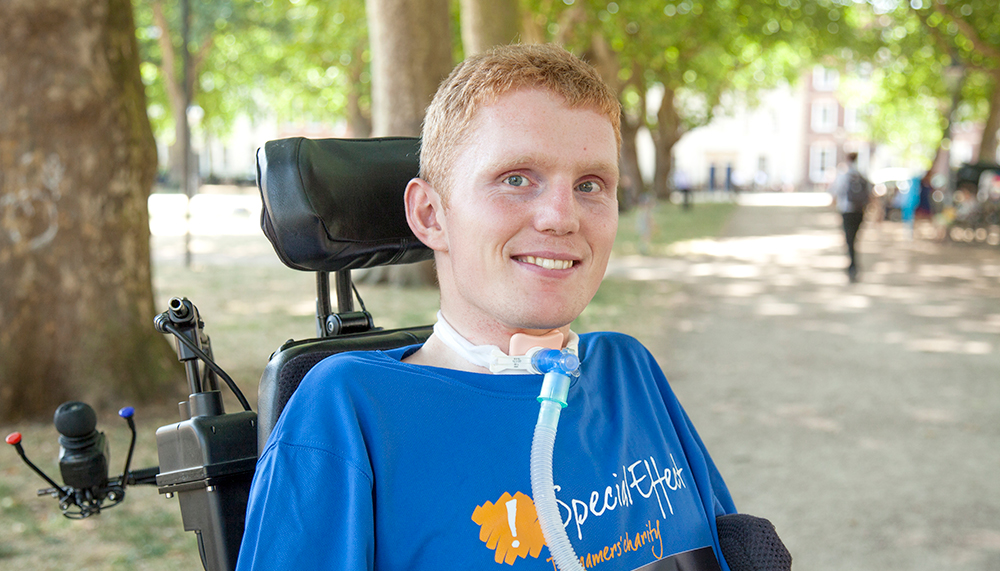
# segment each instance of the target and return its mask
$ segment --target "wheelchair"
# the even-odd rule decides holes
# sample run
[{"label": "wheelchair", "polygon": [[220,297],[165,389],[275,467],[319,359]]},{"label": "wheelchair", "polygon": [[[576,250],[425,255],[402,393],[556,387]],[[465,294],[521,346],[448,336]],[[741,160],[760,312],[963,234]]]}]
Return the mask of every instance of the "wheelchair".
[{"label": "wheelchair", "polygon": [[[316,273],[316,338],[286,342],[271,357],[259,383],[256,419],[245,412],[213,417],[196,417],[156,431],[161,466],[157,482],[160,493],[175,493],[179,499],[185,530],[197,533],[206,571],[221,571],[235,569],[254,465],[284,407],[306,373],[318,362],[335,353],[359,350],[384,350],[424,342],[432,331],[431,326],[389,330],[378,329],[366,308],[355,309],[351,270],[430,260],[432,252],[414,237],[406,222],[402,196],[407,183],[419,170],[419,140],[415,138],[346,139],[314,139],[294,138],[267,142],[257,153],[257,180],[263,204],[261,226],[280,260],[291,269]],[[226,467],[234,470],[223,476]]]},{"label": "wheelchair", "polygon": [[[123,501],[127,485],[156,485],[160,494],[178,498],[184,529],[195,533],[205,571],[235,570],[251,483],[258,455],[287,402],[309,370],[321,360],[336,353],[360,350],[386,350],[424,342],[432,333],[432,325],[383,331],[363,305],[356,310],[351,270],[430,260],[433,253],[410,232],[403,206],[403,191],[419,169],[419,138],[395,137],[370,139],[283,139],[268,142],[257,151],[257,183],[263,203],[261,227],[281,261],[289,268],[316,273],[316,337],[283,343],[271,356],[258,385],[258,410],[255,414],[233,381],[214,363],[203,320],[191,300],[172,298],[166,311],[155,318],[155,328],[176,338],[178,358],[184,365],[191,394],[181,405],[181,421],[156,430],[159,467],[129,471],[136,436],[130,407],[118,413],[130,423],[132,442],[122,475],[109,479],[104,434],[96,431],[94,411],[82,403],[67,403],[57,410],[55,420],[61,446],[60,469],[65,484],[57,484],[26,458],[17,432],[7,438],[28,465],[52,486],[38,492],[56,497],[65,516],[80,520]],[[739,514],[718,518],[720,541],[732,570],[790,568],[790,558],[768,521]],[[219,378],[229,386],[245,410],[227,414],[223,409]]]},{"label": "wheelchair", "polygon": [[[257,457],[288,400],[306,374],[316,363],[335,353],[359,350],[385,350],[424,342],[431,334],[432,326],[385,330],[375,326],[372,316],[363,306],[356,310],[351,270],[431,260],[432,252],[414,237],[406,222],[402,196],[407,183],[419,171],[419,139],[396,137],[372,139],[282,139],[268,142],[257,151],[257,182],[263,204],[260,224],[281,262],[293,269],[317,274],[316,337],[286,342],[271,355],[258,387],[258,410],[255,414],[235,384],[212,360],[210,342],[196,306],[188,299],[172,298],[166,311],[155,318],[155,328],[176,338],[178,359],[184,364],[189,387],[189,399],[181,404],[181,421],[156,430],[159,467],[129,471],[136,436],[130,407],[119,412],[128,422],[134,436],[122,475],[108,479],[107,448],[103,433],[97,432],[95,412],[83,403],[66,403],[57,410],[55,419],[61,447],[60,470],[65,484],[60,485],[27,460],[16,432],[7,438],[25,462],[52,487],[38,491],[56,497],[65,516],[80,520],[122,502],[128,485],[156,485],[161,494],[178,498],[184,529],[196,533],[205,571],[234,570],[244,527],[244,516]],[[220,377],[234,391],[244,411],[225,413],[219,386]]]}]

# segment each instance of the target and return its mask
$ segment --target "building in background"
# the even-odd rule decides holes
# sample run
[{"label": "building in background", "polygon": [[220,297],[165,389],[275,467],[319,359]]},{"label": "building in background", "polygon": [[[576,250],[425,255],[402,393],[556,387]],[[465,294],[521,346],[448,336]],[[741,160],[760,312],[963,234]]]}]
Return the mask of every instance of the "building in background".
[{"label": "building in background", "polygon": [[804,191],[825,189],[833,179],[847,152],[858,151],[860,170],[867,171],[873,166],[873,147],[865,137],[862,113],[842,103],[838,95],[840,76],[837,70],[816,66],[806,74],[796,86],[784,86],[763,94],[759,105],[753,108],[737,107],[733,114],[716,118],[711,124],[688,132],[674,148],[675,169],[684,171],[696,187],[708,189],[725,189],[735,186],[741,189],[781,191]]}]

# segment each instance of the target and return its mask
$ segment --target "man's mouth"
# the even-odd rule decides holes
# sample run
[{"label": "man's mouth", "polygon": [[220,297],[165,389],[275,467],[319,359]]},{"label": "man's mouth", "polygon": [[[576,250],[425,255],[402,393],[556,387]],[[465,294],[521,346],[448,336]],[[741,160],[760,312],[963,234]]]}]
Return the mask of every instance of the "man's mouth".
[{"label": "man's mouth", "polygon": [[568,269],[572,267],[574,263],[572,260],[562,260],[545,258],[533,256],[519,256],[514,259],[522,262],[538,266],[547,269],[555,269],[559,270]]}]

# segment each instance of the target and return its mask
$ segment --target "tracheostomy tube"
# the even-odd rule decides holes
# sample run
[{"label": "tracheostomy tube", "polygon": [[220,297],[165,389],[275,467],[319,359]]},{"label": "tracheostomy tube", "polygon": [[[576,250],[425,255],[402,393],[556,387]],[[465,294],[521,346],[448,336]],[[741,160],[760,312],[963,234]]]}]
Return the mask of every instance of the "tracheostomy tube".
[{"label": "tracheostomy tube", "polygon": [[542,389],[538,398],[540,409],[534,433],[530,456],[530,476],[533,499],[540,525],[551,555],[560,571],[583,570],[562,523],[555,495],[552,464],[555,438],[561,409],[566,407],[571,378],[579,375],[580,358],[566,350],[542,349],[531,355],[531,366],[539,373],[544,373]]}]

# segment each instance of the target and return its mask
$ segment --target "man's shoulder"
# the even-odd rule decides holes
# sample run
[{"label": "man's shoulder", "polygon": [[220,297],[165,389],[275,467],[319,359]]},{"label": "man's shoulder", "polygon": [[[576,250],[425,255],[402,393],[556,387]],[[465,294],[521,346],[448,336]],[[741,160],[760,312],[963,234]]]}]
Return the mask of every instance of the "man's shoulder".
[{"label": "man's shoulder", "polygon": [[310,399],[319,398],[326,399],[337,393],[344,391],[349,387],[359,383],[364,384],[374,379],[382,379],[395,378],[407,366],[400,360],[405,353],[404,348],[385,351],[350,351],[338,353],[325,357],[309,369],[296,389],[295,394],[307,394]]},{"label": "man's shoulder", "polygon": [[378,395],[383,394],[385,387],[391,385],[395,390],[407,385],[399,380],[406,377],[406,365],[398,360],[405,350],[398,349],[386,351],[349,351],[330,355],[311,367],[290,395],[268,442],[280,440],[286,444],[308,446],[324,450],[339,450],[345,434],[357,434],[364,422],[360,411],[377,400]]},{"label": "man's shoulder", "polygon": [[411,347],[401,347],[396,349],[384,350],[355,350],[336,353],[326,357],[317,363],[310,373],[314,372],[318,374],[330,370],[365,368],[392,368],[402,365],[401,361],[404,355],[411,350]]},{"label": "man's shoulder", "polygon": [[650,353],[641,342],[630,335],[618,332],[600,331],[580,335],[581,351],[596,354],[634,354],[648,355]]},{"label": "man's shoulder", "polygon": [[630,335],[624,333],[611,331],[597,331],[580,334],[581,343],[588,344],[606,344],[604,343],[627,345],[629,346],[634,345],[642,346],[638,340]]}]

